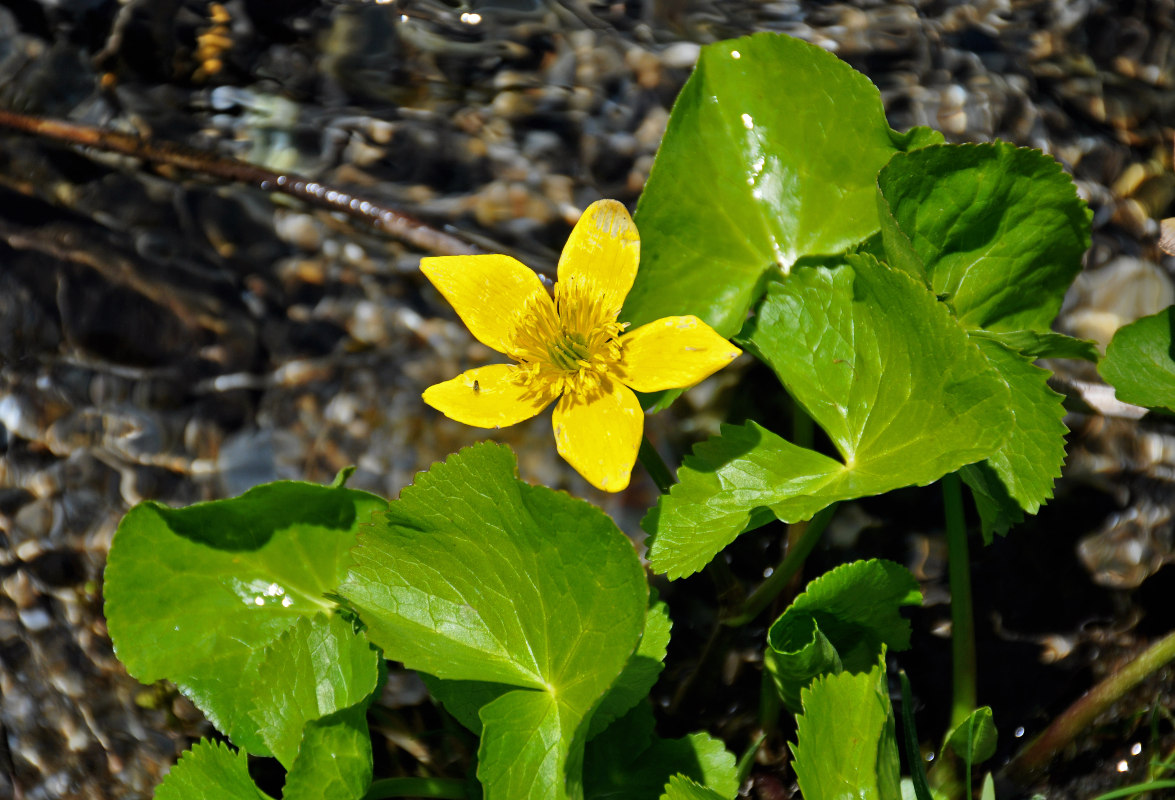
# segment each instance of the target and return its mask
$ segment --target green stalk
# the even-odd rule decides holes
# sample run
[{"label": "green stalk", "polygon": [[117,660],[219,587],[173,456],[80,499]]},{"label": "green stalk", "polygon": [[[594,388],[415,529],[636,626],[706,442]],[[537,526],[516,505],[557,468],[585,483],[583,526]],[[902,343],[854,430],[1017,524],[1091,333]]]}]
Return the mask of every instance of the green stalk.
[{"label": "green stalk", "polygon": [[672,473],[656,449],[645,435],[642,440],[638,453],[638,459],[654,482],[661,494],[667,494],[674,483]]},{"label": "green stalk", "polygon": [[435,798],[442,800],[465,800],[468,796],[468,788],[466,780],[435,778],[391,778],[374,781],[362,800],[381,800],[400,797]]},{"label": "green stalk", "polygon": [[820,511],[807,522],[796,523],[791,527],[804,526],[800,535],[794,539],[785,556],[769,577],[760,584],[735,613],[723,619],[723,624],[734,627],[742,626],[750,622],[762,612],[788,584],[792,577],[798,573],[835,512],[837,505],[833,504]]},{"label": "green stalk", "polygon": [[1157,791],[1165,789],[1175,789],[1175,780],[1161,780],[1151,782],[1132,785],[1108,792],[1098,796],[1093,800],[1119,800],[1123,798],[1137,797],[1148,792]]},{"label": "green stalk", "polygon": [[1056,754],[1082,732],[1088,729],[1096,718],[1141,682],[1175,658],[1175,630],[1149,647],[1126,666],[1108,677],[1077,700],[1042,733],[1024,746],[1003,770],[1003,776],[1024,786],[1042,773]]},{"label": "green stalk", "polygon": [[917,800],[932,800],[932,794],[929,786],[915,726],[912,705],[912,691],[909,679],[904,669],[899,672],[901,691],[901,713],[903,736],[913,788]]},{"label": "green stalk", "polygon": [[957,474],[953,473],[942,478],[942,486],[948,550],[948,567],[951,596],[953,696],[950,727],[952,731],[964,722],[976,707],[977,698],[973,609],[967,535],[963,510],[961,484]]}]

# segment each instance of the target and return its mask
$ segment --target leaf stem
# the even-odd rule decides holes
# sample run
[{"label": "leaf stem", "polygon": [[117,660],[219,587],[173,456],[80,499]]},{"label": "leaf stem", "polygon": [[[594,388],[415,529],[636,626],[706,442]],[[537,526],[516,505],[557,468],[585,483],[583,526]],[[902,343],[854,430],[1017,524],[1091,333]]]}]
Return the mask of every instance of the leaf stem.
[{"label": "leaf stem", "polygon": [[1003,776],[1023,786],[1043,772],[1053,757],[1079,734],[1089,728],[1095,718],[1153,673],[1175,659],[1175,630],[1145,650],[1126,666],[1112,674],[1077,700],[1042,733],[1024,746],[1003,770]]},{"label": "leaf stem", "polygon": [[786,586],[793,576],[801,569],[806,558],[813,548],[835,512],[837,503],[823,509],[806,522],[795,523],[792,527],[805,526],[799,535],[793,539],[785,556],[768,578],[761,583],[734,614],[725,618],[723,624],[734,627],[745,625],[759,615]]},{"label": "leaf stem", "polygon": [[405,777],[376,780],[370,786],[363,800],[383,800],[387,798],[405,797],[436,798],[443,800],[465,800],[468,796],[468,781],[457,779],[433,778],[411,778]]},{"label": "leaf stem", "polygon": [[903,739],[907,755],[907,759],[915,795],[918,800],[932,800],[932,794],[928,782],[915,727],[912,705],[912,692],[910,682],[905,670],[900,670],[901,697],[901,712]]},{"label": "leaf stem", "polygon": [[662,494],[667,494],[674,483],[672,473],[656,449],[645,434],[638,452],[638,459]]},{"label": "leaf stem", "polygon": [[962,500],[961,482],[956,473],[951,473],[941,479],[947,540],[949,584],[951,593],[953,695],[950,727],[952,731],[964,722],[975,708],[977,700],[975,659],[976,655],[973,615],[973,607],[967,535]]}]

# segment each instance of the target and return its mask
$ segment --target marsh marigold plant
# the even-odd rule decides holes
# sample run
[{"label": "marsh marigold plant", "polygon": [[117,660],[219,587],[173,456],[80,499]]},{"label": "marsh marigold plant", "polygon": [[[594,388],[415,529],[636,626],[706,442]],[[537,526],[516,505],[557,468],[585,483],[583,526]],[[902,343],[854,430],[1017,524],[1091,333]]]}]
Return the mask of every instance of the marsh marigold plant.
[{"label": "marsh marigold plant", "polygon": [[424,391],[424,401],[450,418],[472,426],[496,429],[532,418],[557,399],[552,424],[559,454],[596,488],[616,492],[627,487],[643,434],[643,412],[635,393],[690,387],[731,362],[741,352],[701,320],[690,315],[661,318],[625,334],[627,324],[616,321],[638,270],[640,245],[638,231],[623,204],[603,199],[586,208],[560,255],[553,299],[534,271],[505,254],[422,258],[421,270],[452,305],[476,339],[516,362],[478,367]]}]

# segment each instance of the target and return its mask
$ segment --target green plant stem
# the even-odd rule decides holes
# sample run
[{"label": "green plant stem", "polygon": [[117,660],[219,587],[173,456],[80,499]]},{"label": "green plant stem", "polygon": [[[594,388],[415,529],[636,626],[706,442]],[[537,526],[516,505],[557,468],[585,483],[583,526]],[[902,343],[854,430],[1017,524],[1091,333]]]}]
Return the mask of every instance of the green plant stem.
[{"label": "green plant stem", "polygon": [[373,781],[363,800],[382,800],[386,798],[406,797],[437,798],[444,800],[464,800],[468,795],[466,781],[457,779],[429,778],[392,778]]},{"label": "green plant stem", "polygon": [[817,542],[836,510],[836,503],[820,511],[805,523],[795,523],[806,526],[801,533],[788,548],[788,552],[769,577],[760,584],[735,613],[723,620],[723,624],[734,627],[745,625],[759,615],[786,586],[793,576],[801,569],[806,558]]},{"label": "green plant stem", "polygon": [[1003,776],[1023,786],[1042,773],[1056,753],[1092,724],[1095,718],[1153,673],[1175,658],[1175,630],[1149,647],[1126,666],[1108,677],[1077,700],[1044,731],[1024,746],[1003,770]]},{"label": "green plant stem", "polygon": [[659,453],[645,435],[638,451],[638,459],[662,494],[667,494],[674,483],[673,475]]},{"label": "green plant stem", "polygon": [[909,679],[905,671],[901,669],[900,674],[901,698],[901,713],[903,736],[913,788],[917,800],[932,800],[932,794],[927,779],[925,768],[916,732],[912,707],[912,691]]},{"label": "green plant stem", "polygon": [[763,737],[774,734],[778,728],[778,721],[782,704],[769,669],[764,665],[761,674],[761,680],[759,710],[759,722]]},{"label": "green plant stem", "polygon": [[1175,789],[1175,780],[1163,780],[1144,783],[1136,784],[1108,792],[1097,796],[1094,800],[1119,800],[1119,798],[1135,797],[1144,793],[1166,789]]},{"label": "green plant stem", "polygon": [[952,731],[964,722],[975,708],[977,700],[973,608],[967,534],[963,510],[961,484],[957,474],[953,473],[942,478],[942,486],[948,550],[948,567],[951,596],[953,696],[950,727]]}]

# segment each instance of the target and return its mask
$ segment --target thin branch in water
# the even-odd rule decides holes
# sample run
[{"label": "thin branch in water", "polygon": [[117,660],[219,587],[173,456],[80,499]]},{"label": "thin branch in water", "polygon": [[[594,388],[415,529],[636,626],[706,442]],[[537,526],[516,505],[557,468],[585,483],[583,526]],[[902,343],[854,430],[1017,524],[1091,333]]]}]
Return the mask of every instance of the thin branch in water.
[{"label": "thin branch in water", "polygon": [[174,143],[155,143],[127,133],[0,110],[0,126],[51,140],[129,156],[156,164],[165,165],[294,197],[310,205],[348,215],[421,250],[441,255],[460,255],[477,254],[483,251],[458,237],[432,227],[418,219],[373,201],[296,174],[276,172],[245,162]]}]

